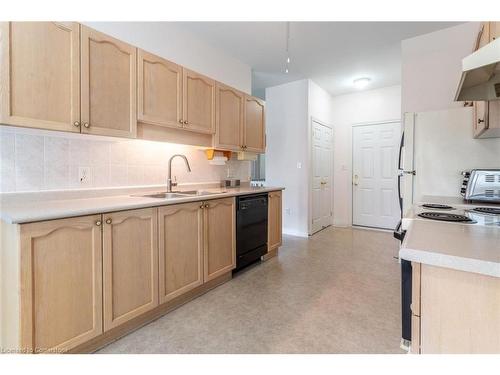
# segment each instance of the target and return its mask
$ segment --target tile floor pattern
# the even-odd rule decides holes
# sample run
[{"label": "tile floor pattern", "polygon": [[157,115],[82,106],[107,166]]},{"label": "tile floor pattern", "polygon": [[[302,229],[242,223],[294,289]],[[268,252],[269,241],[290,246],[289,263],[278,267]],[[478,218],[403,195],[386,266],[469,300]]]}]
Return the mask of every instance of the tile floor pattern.
[{"label": "tile floor pattern", "polygon": [[285,236],[279,256],[245,271],[232,280],[102,349],[99,353],[403,353],[399,348],[400,334],[400,287],[399,263],[392,257],[397,254],[398,244],[391,233],[359,229],[341,228],[328,228],[308,239],[304,238]]}]

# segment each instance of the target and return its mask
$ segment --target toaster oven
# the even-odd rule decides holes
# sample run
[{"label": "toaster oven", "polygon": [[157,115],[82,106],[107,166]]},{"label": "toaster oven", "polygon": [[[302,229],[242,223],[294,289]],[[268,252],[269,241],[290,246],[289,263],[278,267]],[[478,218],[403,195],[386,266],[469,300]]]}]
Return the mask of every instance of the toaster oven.
[{"label": "toaster oven", "polygon": [[495,203],[500,203],[500,169],[474,169],[470,171],[466,171],[462,173],[464,177],[461,190],[461,194],[465,200],[474,201],[479,201]]}]

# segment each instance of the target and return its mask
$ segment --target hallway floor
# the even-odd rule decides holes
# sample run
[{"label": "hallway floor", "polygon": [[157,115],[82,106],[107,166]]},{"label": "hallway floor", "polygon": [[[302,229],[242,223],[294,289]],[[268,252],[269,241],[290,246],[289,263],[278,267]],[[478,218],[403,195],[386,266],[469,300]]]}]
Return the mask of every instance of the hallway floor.
[{"label": "hallway floor", "polygon": [[245,271],[228,282],[100,350],[99,353],[382,353],[404,353],[399,347],[400,335],[400,278],[398,261],[393,257],[397,255],[398,242],[387,232],[347,228],[327,228],[308,239],[284,235],[284,243],[280,250],[279,256]]}]

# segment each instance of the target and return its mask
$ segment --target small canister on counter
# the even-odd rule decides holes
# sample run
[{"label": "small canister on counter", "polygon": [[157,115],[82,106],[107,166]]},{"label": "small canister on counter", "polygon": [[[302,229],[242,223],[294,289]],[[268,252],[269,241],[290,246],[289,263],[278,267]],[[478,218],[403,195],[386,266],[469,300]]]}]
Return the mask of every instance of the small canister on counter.
[{"label": "small canister on counter", "polygon": [[221,182],[220,186],[224,188],[231,188],[240,187],[240,179],[232,179],[228,178],[228,179],[221,180]]}]

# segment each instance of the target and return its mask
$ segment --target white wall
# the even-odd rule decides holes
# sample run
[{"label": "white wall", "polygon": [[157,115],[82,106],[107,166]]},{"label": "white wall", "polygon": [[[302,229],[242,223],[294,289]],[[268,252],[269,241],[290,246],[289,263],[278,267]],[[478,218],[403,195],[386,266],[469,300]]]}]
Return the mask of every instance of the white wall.
[{"label": "white wall", "polygon": [[[303,236],[308,236],[309,206],[309,173],[310,157],[309,153],[310,131],[310,118],[314,117],[324,123],[331,124],[331,96],[324,90],[310,80],[301,80],[266,89],[266,128],[267,138],[266,161],[266,184],[271,185],[284,186],[286,189],[283,196],[283,225],[285,233]],[[301,167],[297,168],[299,162]]]},{"label": "white wall", "polygon": [[352,125],[359,123],[401,119],[401,86],[392,86],[384,88],[364,91],[358,93],[336,96],[331,99],[332,121],[334,129],[334,225],[341,226],[350,226],[352,222]]},{"label": "white wall", "polygon": [[200,40],[188,31],[181,28],[174,22],[83,22],[88,26],[174,62],[250,94],[252,77],[251,67],[232,57],[220,50]]},{"label": "white wall", "polygon": [[438,110],[462,106],[462,103],[454,102],[454,98],[461,74],[461,62],[463,58],[472,52],[479,29],[479,22],[471,22],[402,41],[402,113]]},{"label": "white wall", "polygon": [[[308,149],[307,145],[308,135],[308,80],[301,80],[266,89],[266,135],[267,139],[266,156],[266,181],[267,185],[282,186],[286,189],[283,194],[283,229],[286,234],[307,235],[308,201]],[[302,168],[297,169],[297,163],[301,164]]]}]

